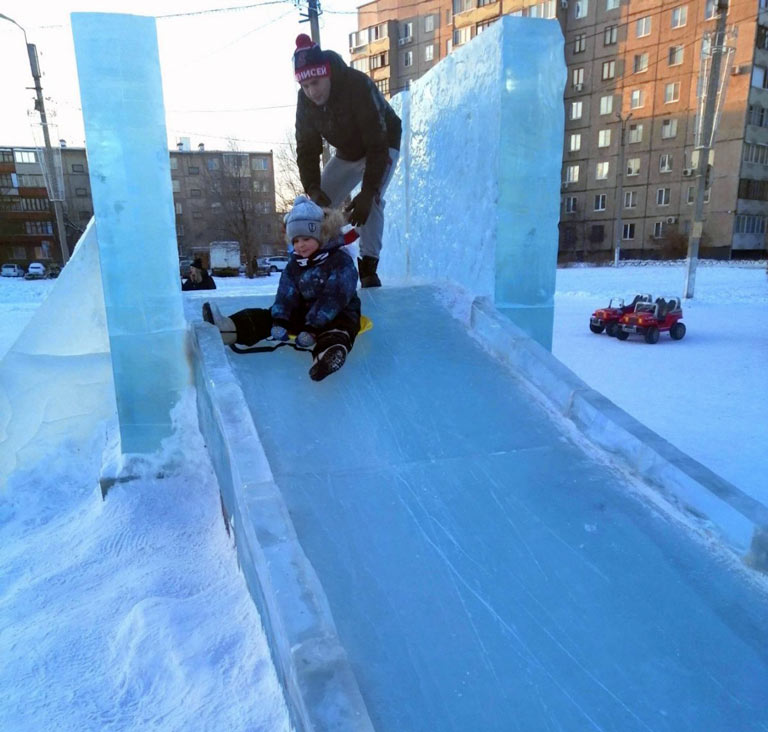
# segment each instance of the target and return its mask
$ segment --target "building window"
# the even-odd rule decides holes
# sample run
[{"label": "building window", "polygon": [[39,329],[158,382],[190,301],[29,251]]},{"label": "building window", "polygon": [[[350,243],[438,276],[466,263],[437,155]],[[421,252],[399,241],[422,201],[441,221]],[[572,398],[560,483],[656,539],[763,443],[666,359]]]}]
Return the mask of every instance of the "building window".
[{"label": "building window", "polygon": [[78,197],[86,197],[88,196],[88,192],[86,188],[76,188],[75,191],[75,195]]},{"label": "building window", "polygon": [[583,67],[579,68],[574,68],[572,72],[572,83],[574,87],[583,85],[584,77],[584,68]]},{"label": "building window", "polygon": [[695,186],[689,185],[687,189],[686,202],[689,205],[694,203],[695,199]]},{"label": "building window", "polygon": [[172,190],[175,194],[180,192],[180,181],[177,179],[173,179],[172,182]]},{"label": "building window", "polygon": [[434,22],[435,18],[434,15],[427,15],[424,19],[424,29],[425,33],[430,33],[434,31]]},{"label": "building window", "polygon": [[576,54],[584,52],[586,49],[586,34],[579,34],[575,37],[574,44],[574,53]]},{"label": "building window", "polygon": [[643,133],[643,125],[639,123],[637,124],[631,124],[629,127],[629,132],[628,139],[629,143],[638,143],[642,141]]},{"label": "building window", "polygon": [[[11,174],[16,175],[18,183],[18,187],[25,188],[45,188],[45,183],[43,175],[37,174]],[[87,192],[83,195],[87,195]]]},{"label": "building window", "polygon": [[682,64],[683,60],[684,52],[684,46],[680,45],[669,47],[668,64],[669,66],[673,66],[677,65]]},{"label": "building window", "polygon": [[671,26],[673,29],[682,27],[686,25],[687,21],[687,6],[680,6],[672,10],[671,19]]},{"label": "building window", "polygon": [[404,53],[403,59],[403,63],[404,67],[409,67],[413,65],[413,52],[409,50]]},{"label": "building window", "polygon": [[596,180],[603,180],[607,179],[609,172],[609,167],[610,165],[608,161],[596,163]]},{"label": "building window", "polygon": [[191,175],[199,175],[200,170],[198,166],[188,166],[188,174]]},{"label": "building window", "polygon": [[84,165],[82,164],[72,164],[71,168],[73,173],[84,173]]},{"label": "building window", "polygon": [[0,152],[0,162],[4,163],[8,163],[13,162],[13,154],[12,150],[8,149],[2,149]]},{"label": "building window", "polygon": [[758,215],[737,215],[734,228],[735,233],[750,234],[765,234],[766,230],[766,217]]},{"label": "building window", "polygon": [[429,62],[433,61],[434,57],[434,44],[429,44],[425,46],[424,52],[425,62]]},{"label": "building window", "polygon": [[174,205],[175,209],[175,214],[178,215],[182,215],[183,211],[182,203],[177,201],[176,201]]},{"label": "building window", "polygon": [[608,95],[606,96],[602,96],[600,100],[600,115],[608,115],[612,113],[613,109],[613,95]]},{"label": "building window", "polygon": [[198,210],[193,210],[192,213],[192,218],[195,219],[202,219],[203,215],[202,211]]},{"label": "building window", "polygon": [[633,60],[633,73],[641,73],[647,71],[648,67],[648,53],[643,53],[639,54],[635,54]]},{"label": "building window", "polygon": [[570,119],[573,120],[581,119],[583,110],[583,103],[580,101],[576,102],[571,102],[571,110]]},{"label": "building window", "polygon": [[643,97],[643,91],[640,89],[636,89],[631,92],[630,99],[630,107],[633,109],[641,108],[644,104]]},{"label": "building window", "polygon": [[21,210],[28,211],[49,211],[49,200],[45,198],[20,198]]},{"label": "building window", "polygon": [[706,0],[705,9],[705,20],[708,20],[716,18],[718,14],[717,0]]},{"label": "building window", "polygon": [[604,35],[604,44],[605,46],[617,44],[617,26],[613,25],[605,28]]},{"label": "building window", "polygon": [[611,138],[611,129],[605,129],[603,130],[599,130],[598,137],[598,147],[602,148],[610,146]]},{"label": "building window", "polygon": [[579,178],[579,164],[575,165],[570,165],[566,166],[566,177],[565,179],[567,183],[574,183],[578,182]]},{"label": "building window", "polygon": [[173,170],[177,170],[178,166],[178,161],[176,157],[172,156],[170,158],[170,169]]},{"label": "building window", "polygon": [[766,74],[766,68],[758,65],[753,66],[751,85],[756,87],[763,88],[768,88],[768,74]]},{"label": "building window", "polygon": [[659,169],[660,173],[667,173],[672,172],[672,156],[669,154],[661,154],[659,160]]},{"label": "building window", "polygon": [[637,191],[624,191],[624,208],[633,208],[637,207]]},{"label": "building window", "polygon": [[606,194],[597,194],[594,198],[594,211],[604,211],[606,208],[606,202],[607,198]]},{"label": "building window", "polygon": [[615,61],[614,60],[603,62],[602,67],[602,80],[606,80],[613,79],[615,75]]},{"label": "building window", "polygon": [[267,158],[258,157],[252,159],[251,164],[252,170],[262,171],[266,171],[269,169],[268,160]]},{"label": "building window", "polygon": [[606,0],[606,11],[609,11],[614,10],[619,8],[620,4],[620,0]]},{"label": "building window", "polygon": [[565,197],[565,213],[575,213],[577,210],[577,196]]},{"label": "building window", "polygon": [[25,223],[25,233],[32,235],[38,235],[53,234],[53,225],[51,222],[41,221],[29,221]]},{"label": "building window", "polygon": [[576,133],[570,135],[569,146],[569,152],[575,152],[581,150],[581,134]]},{"label": "building window", "polygon": [[651,32],[651,16],[646,16],[641,18],[636,21],[636,37],[639,38],[648,36]]},{"label": "building window", "polygon": [[0,174],[0,188],[17,188],[16,183],[14,179],[11,174]]},{"label": "building window", "polygon": [[635,236],[635,223],[628,223],[623,225],[622,240],[634,240]]},{"label": "building window", "polygon": [[208,158],[206,162],[206,166],[209,171],[218,171],[220,168],[220,162],[218,158]]},{"label": "building window", "polygon": [[475,37],[481,33],[486,29],[492,25],[497,19],[489,20],[477,23],[475,27]]},{"label": "building window", "polygon": [[366,57],[352,61],[352,67],[357,70],[367,74],[370,69],[370,59],[367,57]]},{"label": "building window", "polygon": [[406,22],[401,25],[400,34],[400,40],[404,42],[411,42],[413,35],[413,22]]},{"label": "building window", "polygon": [[587,17],[588,12],[588,0],[578,0],[575,4],[575,8],[574,15],[575,19],[579,19]]},{"label": "building window", "polygon": [[671,103],[679,101],[680,93],[680,82],[673,82],[665,85],[665,93],[664,97],[665,103]]},{"label": "building window", "polygon": [[379,91],[385,96],[389,94],[389,78],[387,78],[376,81],[375,84]]},{"label": "building window", "polygon": [[35,151],[27,150],[17,150],[14,152],[15,162],[18,163],[25,163],[29,164],[33,163],[37,163],[37,157]]},{"label": "building window", "polygon": [[[768,145],[761,144],[745,143],[743,154],[743,160],[746,162],[764,165],[768,164]],[[38,199],[42,201],[46,199]]]},{"label": "building window", "polygon": [[661,134],[662,139],[670,139],[676,137],[677,133],[677,127],[678,123],[677,119],[666,119],[662,121]]},{"label": "building window", "polygon": [[627,161],[627,170],[626,172],[627,176],[634,176],[639,175],[640,169],[640,158],[629,158]]},{"label": "building window", "polygon": [[670,196],[671,188],[658,188],[657,191],[656,201],[657,205],[662,206],[666,206],[670,204]]},{"label": "building window", "polygon": [[605,237],[604,232],[604,225],[600,224],[594,224],[591,226],[590,241],[593,243],[599,243],[603,241]]},{"label": "building window", "polygon": [[663,236],[663,222],[657,220],[654,224],[654,230],[653,237],[656,239],[661,239]]}]

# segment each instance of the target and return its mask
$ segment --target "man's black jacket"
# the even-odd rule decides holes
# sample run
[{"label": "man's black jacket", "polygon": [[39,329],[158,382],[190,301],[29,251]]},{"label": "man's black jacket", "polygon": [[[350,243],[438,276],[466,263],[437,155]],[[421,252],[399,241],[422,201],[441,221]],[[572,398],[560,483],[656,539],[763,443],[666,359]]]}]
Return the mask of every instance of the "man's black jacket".
[{"label": "man's black jacket", "polygon": [[401,121],[370,78],[363,73],[349,67],[337,53],[325,50],[325,56],[331,64],[331,91],[327,103],[321,107],[309,100],[300,88],[298,95],[296,122],[297,159],[301,180],[305,190],[321,183],[319,162],[323,138],[335,148],[337,157],[351,161],[366,159],[362,188],[371,192],[378,190],[389,160],[388,148],[400,149]]}]

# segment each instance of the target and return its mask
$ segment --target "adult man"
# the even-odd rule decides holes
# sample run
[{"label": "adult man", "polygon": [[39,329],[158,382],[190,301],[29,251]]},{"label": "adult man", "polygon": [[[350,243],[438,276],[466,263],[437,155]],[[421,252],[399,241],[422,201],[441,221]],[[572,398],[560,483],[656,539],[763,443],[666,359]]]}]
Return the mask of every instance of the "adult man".
[{"label": "adult man", "polygon": [[[339,207],[356,185],[361,182],[361,189],[347,208],[349,222],[360,229],[361,240],[358,268],[362,288],[380,286],[377,268],[382,242],[384,193],[392,175],[399,155],[402,122],[370,78],[363,73],[349,67],[338,54],[332,51],[322,51],[305,33],[297,36],[294,57],[295,76],[301,87],[298,96],[296,120],[297,161],[301,180],[307,194],[320,206]],[[319,163],[324,139],[335,148],[335,154],[324,167],[321,175]]]}]

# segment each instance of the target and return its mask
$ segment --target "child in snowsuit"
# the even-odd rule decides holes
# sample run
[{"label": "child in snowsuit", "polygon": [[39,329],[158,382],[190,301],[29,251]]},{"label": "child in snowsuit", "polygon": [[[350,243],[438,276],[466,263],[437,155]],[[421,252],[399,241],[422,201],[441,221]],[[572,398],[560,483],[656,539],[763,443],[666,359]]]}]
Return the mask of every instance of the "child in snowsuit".
[{"label": "child in snowsuit", "polygon": [[306,196],[296,197],[292,211],[285,217],[286,237],[293,244],[294,252],[281,276],[275,301],[271,309],[253,308],[240,311],[228,317],[222,315],[214,304],[203,305],[205,318],[212,321],[219,329],[225,344],[237,343],[249,346],[269,337],[273,340],[286,341],[290,332],[297,333],[296,344],[312,350],[313,363],[308,375],[317,382],[342,367],[359,330],[361,306],[356,290],[357,272],[352,258],[340,248],[346,243],[341,231],[344,220],[342,211],[331,210],[325,216],[323,210]]}]

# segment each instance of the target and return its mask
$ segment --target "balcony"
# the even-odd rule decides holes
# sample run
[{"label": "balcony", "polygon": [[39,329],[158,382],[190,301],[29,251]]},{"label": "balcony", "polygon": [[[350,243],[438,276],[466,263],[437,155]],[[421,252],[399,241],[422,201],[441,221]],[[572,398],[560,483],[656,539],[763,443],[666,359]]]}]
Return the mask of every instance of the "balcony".
[{"label": "balcony", "polygon": [[498,17],[501,11],[501,2],[493,2],[488,4],[477,6],[477,0],[468,0],[465,4],[465,9],[458,13],[454,14],[454,28],[459,29]]}]

